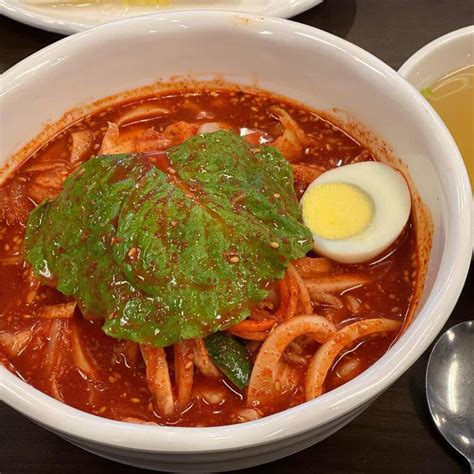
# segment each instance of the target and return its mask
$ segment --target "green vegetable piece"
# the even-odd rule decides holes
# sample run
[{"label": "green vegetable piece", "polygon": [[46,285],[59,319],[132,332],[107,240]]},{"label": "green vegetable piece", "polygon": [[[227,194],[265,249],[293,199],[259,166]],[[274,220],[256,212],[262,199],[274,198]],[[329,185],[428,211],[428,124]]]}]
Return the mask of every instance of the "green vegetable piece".
[{"label": "green vegetable piece", "polygon": [[421,89],[420,92],[425,98],[429,98],[432,94],[432,90],[428,87]]},{"label": "green vegetable piece", "polygon": [[218,332],[206,338],[205,343],[210,357],[214,363],[235,386],[241,390],[248,386],[252,369],[252,365],[247,354],[245,347],[237,340],[221,332]]},{"label": "green vegetable piece", "polygon": [[[96,156],[87,161],[65,181],[64,188],[54,200],[42,204],[30,214],[25,239],[25,253],[36,274],[54,284],[61,293],[74,296],[86,317],[105,319],[103,330],[110,336],[163,347],[184,339],[203,337],[237,323],[249,315],[251,306],[267,296],[267,282],[282,278],[290,260],[304,256],[312,248],[312,235],[302,224],[289,164],[277,150],[271,147],[251,147],[240,137],[226,130],[194,137],[164,154],[151,156],[132,154]],[[169,165],[175,172],[169,174]]]}]

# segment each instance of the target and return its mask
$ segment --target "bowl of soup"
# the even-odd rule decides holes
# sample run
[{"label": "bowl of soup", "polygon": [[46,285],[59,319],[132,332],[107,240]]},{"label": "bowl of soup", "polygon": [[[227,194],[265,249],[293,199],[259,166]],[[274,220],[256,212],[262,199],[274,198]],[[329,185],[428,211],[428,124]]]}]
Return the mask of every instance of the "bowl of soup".
[{"label": "bowl of soup", "polygon": [[462,289],[470,259],[470,188],[460,155],[446,127],[418,93],[384,63],[358,47],[322,31],[288,21],[222,12],[188,12],[138,17],[104,25],[53,44],[3,74],[0,209],[1,224],[0,367],[3,400],[29,418],[75,444],[104,457],[144,468],[176,471],[231,470],[268,462],[315,444],[347,424],[415,362],[445,323]]},{"label": "bowl of soup", "polygon": [[474,26],[469,26],[449,33],[431,42],[419,50],[404,63],[398,72],[415,86],[423,95],[444,121],[455,140],[463,158],[470,180],[471,186],[474,190],[474,142],[472,137],[474,126]]}]

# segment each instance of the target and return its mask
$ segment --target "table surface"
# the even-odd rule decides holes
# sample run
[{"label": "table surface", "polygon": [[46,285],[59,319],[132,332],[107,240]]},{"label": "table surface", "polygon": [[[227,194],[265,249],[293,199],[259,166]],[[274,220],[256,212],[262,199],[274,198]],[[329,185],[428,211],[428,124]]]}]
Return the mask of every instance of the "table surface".
[{"label": "table surface", "polygon": [[[426,365],[431,347],[394,385],[383,394],[357,419],[328,439],[293,456],[259,467],[242,471],[242,473],[298,472],[319,473],[393,473],[455,473],[468,472],[467,465],[441,437],[432,423],[425,400],[424,381]],[[396,69],[415,51],[433,39],[453,30],[474,23],[474,0],[326,0],[323,4],[295,18],[297,21],[323,29],[348,40],[371,52]],[[106,460],[79,449],[36,425],[5,405],[0,403],[0,473],[108,473],[137,473],[141,471]],[[39,31],[0,16],[0,73],[34,52],[60,39],[60,35]],[[474,298],[474,264],[471,269],[462,295],[446,327],[473,318]]]}]

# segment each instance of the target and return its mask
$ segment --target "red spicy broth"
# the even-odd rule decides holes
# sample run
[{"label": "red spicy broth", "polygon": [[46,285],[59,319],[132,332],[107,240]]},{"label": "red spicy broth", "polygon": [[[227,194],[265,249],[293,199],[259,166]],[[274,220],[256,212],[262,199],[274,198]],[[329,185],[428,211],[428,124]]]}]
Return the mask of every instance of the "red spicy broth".
[{"label": "red spicy broth", "polygon": [[[81,120],[65,129],[30,156],[0,187],[0,350],[4,364],[25,381],[42,391],[78,409],[112,419],[183,426],[215,426],[250,420],[305,402],[304,377],[309,361],[318,347],[317,343],[300,344],[296,342],[283,355],[288,382],[280,397],[262,412],[253,410],[247,404],[245,390],[236,389],[224,376],[212,377],[195,369],[191,401],[185,408],[166,417],[157,410],[147,382],[146,365],[136,345],[108,337],[101,330],[102,322],[84,319],[77,307],[72,318],[62,319],[47,316],[49,306],[72,302],[54,288],[38,284],[21,254],[28,213],[45,198],[54,197],[61,189],[64,179],[85,160],[98,153],[109,122],[119,124],[122,135],[133,137],[151,130],[159,134],[165,133],[170,125],[182,122],[198,127],[205,123],[222,123],[255,143],[273,143],[284,131],[284,127],[271,110],[273,105],[284,109],[312,141],[313,146],[302,147],[300,156],[292,163],[297,196],[301,197],[308,184],[308,174],[360,161],[376,160],[371,151],[355,141],[349,134],[306,108],[267,94],[225,90],[197,90],[193,92],[179,91],[115,105]],[[327,318],[339,329],[359,320],[382,317],[405,323],[412,311],[412,302],[419,277],[418,258],[414,227],[412,219],[397,241],[374,261],[359,265],[331,264],[331,275],[359,273],[371,276],[371,281],[363,285],[336,293],[333,300],[312,302],[314,313]],[[369,367],[387,351],[400,332],[395,331],[359,340],[354,346],[339,354],[324,383],[324,392],[340,386]],[[241,339],[251,358],[255,359],[262,341]],[[167,348],[170,380],[174,380],[173,350]],[[74,160],[71,156],[74,142],[87,136],[81,149],[76,146]],[[174,146],[186,137],[174,132],[171,137]],[[126,118],[136,107],[142,107],[146,112]],[[88,373],[88,367],[93,367],[93,378]]]}]

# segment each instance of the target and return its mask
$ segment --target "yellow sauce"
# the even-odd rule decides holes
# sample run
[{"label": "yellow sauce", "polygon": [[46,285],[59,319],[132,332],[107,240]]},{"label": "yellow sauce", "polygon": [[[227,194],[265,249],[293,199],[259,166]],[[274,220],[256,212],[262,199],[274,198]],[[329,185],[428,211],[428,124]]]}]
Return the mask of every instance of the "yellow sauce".
[{"label": "yellow sauce", "polygon": [[472,188],[474,189],[474,64],[451,73],[440,79],[431,87],[422,91],[426,98],[438,113],[445,123],[453,136],[459,148],[464,160],[469,176]]}]

